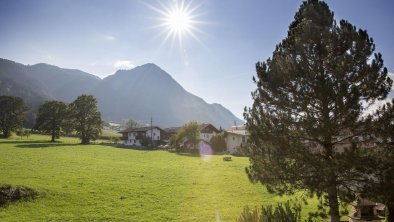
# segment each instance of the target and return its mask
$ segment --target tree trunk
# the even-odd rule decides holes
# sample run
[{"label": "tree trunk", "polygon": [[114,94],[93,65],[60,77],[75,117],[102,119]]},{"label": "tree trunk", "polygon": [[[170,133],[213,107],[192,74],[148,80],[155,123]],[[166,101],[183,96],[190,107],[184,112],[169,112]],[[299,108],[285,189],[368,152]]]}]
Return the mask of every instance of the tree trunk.
[{"label": "tree trunk", "polygon": [[3,130],[3,135],[5,138],[9,138],[10,136],[10,131],[6,129]]},{"label": "tree trunk", "polygon": [[394,202],[388,202],[386,205],[387,210],[386,210],[388,214],[387,217],[387,222],[394,222]]},{"label": "tree trunk", "polygon": [[89,144],[90,143],[90,139],[86,137],[83,137],[81,143],[82,144]]},{"label": "tree trunk", "polygon": [[55,132],[53,129],[51,134],[52,138],[51,136],[51,142],[55,142]]},{"label": "tree trunk", "polygon": [[329,209],[331,220],[331,222],[340,222],[339,207],[337,189],[336,184],[334,181],[328,188],[328,192],[327,190],[329,203],[330,211]]}]

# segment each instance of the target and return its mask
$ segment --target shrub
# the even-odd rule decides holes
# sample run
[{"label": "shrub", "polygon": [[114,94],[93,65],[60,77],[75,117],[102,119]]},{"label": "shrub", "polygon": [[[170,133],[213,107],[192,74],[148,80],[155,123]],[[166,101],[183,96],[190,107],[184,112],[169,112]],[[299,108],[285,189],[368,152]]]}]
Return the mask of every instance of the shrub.
[{"label": "shrub", "polygon": [[255,207],[255,209],[251,211],[248,206],[245,206],[242,213],[239,218],[238,221],[239,222],[260,222],[261,220],[261,218],[259,214],[257,209]]},{"label": "shrub", "polygon": [[211,140],[212,149],[213,151],[218,153],[226,151],[227,147],[225,139],[225,135],[223,133],[219,133],[221,134],[214,135]]},{"label": "shrub", "polygon": [[31,188],[23,186],[14,186],[6,184],[0,186],[0,207],[6,206],[7,204],[21,200],[25,200],[26,201],[31,200],[37,197],[38,196],[38,192]]},{"label": "shrub", "polygon": [[151,141],[152,142],[150,137],[145,137],[141,139],[140,142],[142,146],[147,147],[151,145]]},{"label": "shrub", "polygon": [[261,213],[259,216],[257,208],[252,211],[251,212],[248,206],[244,207],[243,213],[241,215],[238,220],[238,222],[301,222],[301,207],[298,203],[293,205],[288,201],[284,204],[279,204],[274,208],[270,205],[266,207],[262,206]]},{"label": "shrub", "polygon": [[31,134],[31,130],[28,130],[26,129],[21,128],[16,131],[16,135],[21,137],[21,140],[24,136],[25,137],[28,139],[28,138]]}]

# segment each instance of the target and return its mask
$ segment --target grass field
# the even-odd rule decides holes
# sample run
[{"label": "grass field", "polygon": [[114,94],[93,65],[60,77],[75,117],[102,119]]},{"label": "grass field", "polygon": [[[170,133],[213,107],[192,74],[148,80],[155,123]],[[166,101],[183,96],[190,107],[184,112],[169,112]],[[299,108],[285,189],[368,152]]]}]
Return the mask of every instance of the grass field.
[{"label": "grass field", "polygon": [[[215,155],[202,158],[198,156],[179,155],[165,151],[146,151],[127,149],[101,145],[78,145],[79,140],[72,138],[64,138],[58,143],[48,143],[49,137],[33,135],[29,140],[15,137],[10,139],[0,139],[0,184],[24,185],[38,190],[41,194],[36,200],[29,202],[19,202],[0,209],[0,221],[186,221],[236,221],[245,205],[260,207],[261,205],[274,204],[284,201],[289,198],[275,196],[268,193],[264,187],[258,184],[250,184],[244,171],[249,159],[242,157],[232,157],[233,161],[229,162],[222,161],[222,156]],[[307,213],[314,204],[303,207],[303,215]]]}]

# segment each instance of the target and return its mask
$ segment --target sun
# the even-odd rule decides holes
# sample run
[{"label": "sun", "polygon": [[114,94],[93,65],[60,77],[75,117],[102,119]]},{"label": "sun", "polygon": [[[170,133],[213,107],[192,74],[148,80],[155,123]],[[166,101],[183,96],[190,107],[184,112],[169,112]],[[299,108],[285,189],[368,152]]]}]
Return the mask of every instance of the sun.
[{"label": "sun", "polygon": [[165,23],[165,24],[172,33],[176,35],[180,36],[187,32],[191,32],[193,20],[189,12],[184,8],[175,7],[175,8],[170,11],[166,14]]},{"label": "sun", "polygon": [[157,19],[161,22],[156,26],[162,29],[162,30],[159,36],[164,36],[162,44],[166,43],[171,38],[173,43],[177,40],[181,48],[184,40],[190,37],[197,41],[197,42],[201,43],[196,34],[197,32],[201,32],[197,27],[197,25],[203,23],[197,19],[199,15],[196,12],[200,5],[192,6],[192,1],[186,1],[189,3],[186,4],[185,0],[179,0],[175,1],[171,1],[171,5],[164,5],[160,2],[158,2],[161,7],[159,8],[149,5],[147,6],[160,14],[160,18]]}]

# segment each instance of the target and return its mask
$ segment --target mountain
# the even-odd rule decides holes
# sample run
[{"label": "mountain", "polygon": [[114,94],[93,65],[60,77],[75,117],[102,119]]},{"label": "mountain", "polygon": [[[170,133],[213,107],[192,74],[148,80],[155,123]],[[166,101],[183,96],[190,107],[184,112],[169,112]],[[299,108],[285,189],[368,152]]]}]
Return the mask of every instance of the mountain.
[{"label": "mountain", "polygon": [[190,121],[195,120],[201,123],[211,123],[218,127],[229,127],[234,121],[243,122],[235,116],[227,109],[219,104],[208,104],[202,99],[188,92],[167,73],[155,64],[149,63],[130,70],[120,70],[108,77],[101,79],[94,75],[73,69],[65,69],[46,64],[25,65],[8,60],[0,59],[0,95],[13,95],[22,97],[34,111],[30,114],[30,122],[33,122],[33,113],[37,111],[39,105],[45,100],[54,99],[66,102],[71,102],[78,96],[82,94],[92,94],[97,98],[99,108],[105,120],[118,122],[131,118],[144,123],[148,123],[152,116],[155,125],[165,127],[182,125]]}]

